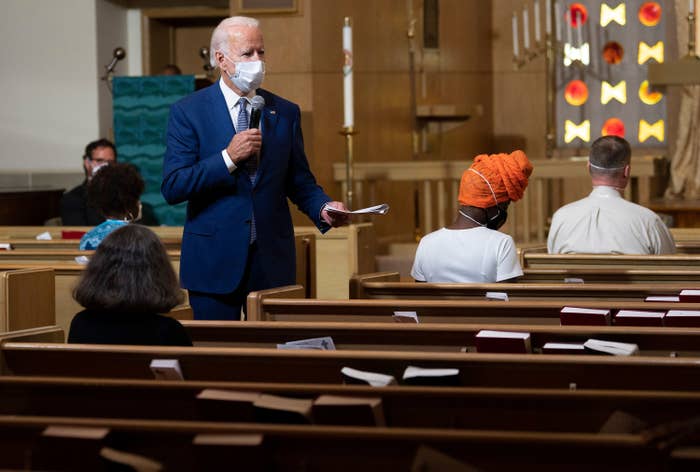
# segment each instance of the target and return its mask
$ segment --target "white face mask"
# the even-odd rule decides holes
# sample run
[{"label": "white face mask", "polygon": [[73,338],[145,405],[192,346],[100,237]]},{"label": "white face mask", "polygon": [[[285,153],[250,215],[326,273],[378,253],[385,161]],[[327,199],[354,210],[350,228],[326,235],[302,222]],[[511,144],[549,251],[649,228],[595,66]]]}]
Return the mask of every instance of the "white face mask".
[{"label": "white face mask", "polygon": [[229,75],[229,77],[232,82],[243,94],[247,94],[251,91],[260,87],[264,79],[265,73],[265,64],[261,61],[233,62],[230,58],[226,57],[235,65],[235,72]]}]

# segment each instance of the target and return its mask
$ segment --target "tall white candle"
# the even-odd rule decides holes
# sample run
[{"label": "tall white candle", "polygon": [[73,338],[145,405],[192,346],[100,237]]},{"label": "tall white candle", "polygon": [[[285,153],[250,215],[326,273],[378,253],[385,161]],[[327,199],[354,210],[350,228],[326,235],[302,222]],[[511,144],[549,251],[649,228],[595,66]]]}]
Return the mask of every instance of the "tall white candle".
[{"label": "tall white candle", "polygon": [[545,33],[547,34],[551,34],[552,30],[551,19],[552,12],[551,11],[551,0],[546,0],[545,3]]},{"label": "tall white candle", "polygon": [[581,47],[583,43],[582,42],[582,28],[583,30],[582,17],[581,12],[577,10],[576,13],[577,38],[577,47]]},{"label": "tall white candle", "polygon": [[557,41],[561,41],[562,37],[561,30],[562,21],[561,20],[561,15],[560,4],[555,0],[554,7],[554,11],[555,11],[554,15],[556,35],[556,39]]},{"label": "tall white candle", "polygon": [[540,22],[540,15],[539,0],[534,0],[534,4],[533,8],[534,16],[535,39],[535,44],[539,44],[541,39]]},{"label": "tall white candle", "polygon": [[342,42],[344,58],[343,73],[343,86],[344,108],[344,127],[354,127],[354,121],[353,86],[353,63],[352,40],[352,29],[349,16],[344,18],[344,25],[342,29]]},{"label": "tall white candle", "polygon": [[529,30],[529,23],[528,10],[526,5],[523,10],[523,32],[524,48],[526,51],[530,49]]},{"label": "tall white candle", "polygon": [[695,4],[695,0],[689,0],[689,12],[690,14],[694,14]]},{"label": "tall white candle", "polygon": [[518,21],[517,14],[515,11],[512,16],[512,29],[513,51],[514,57],[517,58],[519,57],[519,49],[518,26]]}]

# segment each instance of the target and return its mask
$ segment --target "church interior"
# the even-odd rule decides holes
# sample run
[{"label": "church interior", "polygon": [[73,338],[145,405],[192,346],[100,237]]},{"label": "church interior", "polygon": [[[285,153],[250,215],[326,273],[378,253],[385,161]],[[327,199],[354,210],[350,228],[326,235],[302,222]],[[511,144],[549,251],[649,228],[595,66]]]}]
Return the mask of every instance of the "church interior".
[{"label": "church interior", "polygon": [[[498,471],[519,467],[525,470],[698,470],[700,389],[700,117],[700,0],[235,0],[4,0],[0,31],[4,103],[0,117],[0,468],[11,470],[254,470],[324,470]],[[91,178],[84,164],[86,143],[102,138],[112,141],[119,161],[135,165],[146,187],[139,202],[151,212],[148,222],[178,277],[190,221],[201,207],[167,203],[161,191],[172,104],[224,82],[210,41],[213,29],[229,16],[255,17],[264,36],[264,88],[299,106],[307,167],[327,194],[353,211],[386,204],[389,211],[356,213],[349,224],[324,232],[290,201],[295,284],[250,291],[242,321],[206,320],[195,315],[187,296],[164,315],[182,324],[193,346],[71,344],[67,341],[73,317],[85,307],[74,296],[96,252],[78,250],[79,239],[95,225],[62,222],[60,206],[63,194]],[[522,150],[532,166],[522,198],[508,199],[507,221],[497,230],[513,239],[513,259],[521,270],[519,278],[460,282],[417,279],[414,264],[419,243],[460,221],[462,182],[478,155],[511,154]],[[603,136],[624,138],[631,148],[619,197],[655,213],[672,239],[671,253],[553,252],[548,242],[557,210],[589,196],[595,168],[591,146]],[[582,219],[574,231],[587,231]]]}]

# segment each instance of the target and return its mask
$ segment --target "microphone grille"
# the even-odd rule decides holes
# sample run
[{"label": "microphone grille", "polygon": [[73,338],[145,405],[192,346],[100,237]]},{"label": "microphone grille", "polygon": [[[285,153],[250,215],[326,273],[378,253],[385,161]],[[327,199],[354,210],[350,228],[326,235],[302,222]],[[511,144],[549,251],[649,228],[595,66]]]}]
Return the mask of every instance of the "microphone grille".
[{"label": "microphone grille", "polygon": [[262,109],[265,105],[265,101],[263,97],[258,95],[255,95],[251,100],[251,105],[253,109]]}]

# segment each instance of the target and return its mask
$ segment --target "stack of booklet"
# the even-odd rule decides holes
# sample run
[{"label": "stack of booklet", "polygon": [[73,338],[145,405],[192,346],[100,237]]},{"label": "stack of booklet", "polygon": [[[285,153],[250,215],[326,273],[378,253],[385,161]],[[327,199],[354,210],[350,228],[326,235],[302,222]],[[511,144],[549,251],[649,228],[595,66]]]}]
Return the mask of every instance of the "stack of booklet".
[{"label": "stack of booklet", "polygon": [[301,340],[291,341],[281,344],[277,344],[277,349],[298,350],[303,349],[326,350],[336,350],[332,337],[326,336],[327,337],[312,338]]},{"label": "stack of booklet", "polygon": [[[459,369],[453,368],[423,368],[412,366],[408,366],[404,371],[402,378],[403,383],[409,385],[455,386],[460,384]],[[363,384],[378,387],[382,387],[397,384],[396,380],[394,376],[385,374],[358,370],[348,367],[344,367],[340,370],[346,384]]]}]

